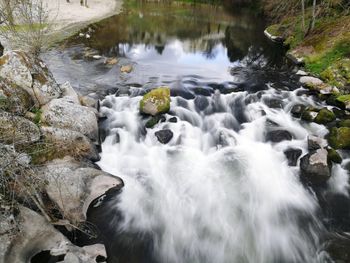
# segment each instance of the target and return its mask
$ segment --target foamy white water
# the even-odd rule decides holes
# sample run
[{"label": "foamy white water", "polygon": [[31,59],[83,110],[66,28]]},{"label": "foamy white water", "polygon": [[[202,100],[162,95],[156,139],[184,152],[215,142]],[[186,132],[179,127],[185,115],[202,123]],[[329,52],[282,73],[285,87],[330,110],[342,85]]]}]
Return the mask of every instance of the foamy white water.
[{"label": "foamy white water", "polygon": [[[102,107],[100,111],[108,117],[108,129],[110,133],[103,144],[100,165],[102,169],[118,176],[124,180],[125,186],[117,206],[124,216],[124,220],[116,227],[116,231],[137,231],[151,233],[154,240],[154,249],[161,262],[172,263],[220,263],[245,262],[249,263],[298,262],[329,262],[325,253],[320,251],[320,237],[324,230],[316,215],[318,204],[313,194],[299,182],[298,168],[289,166],[283,151],[289,147],[298,147],[306,154],[306,139],[308,134],[323,135],[327,132],[323,126],[315,124],[301,124],[287,113],[295,103],[314,104],[311,100],[305,97],[296,96],[294,92],[282,92],[278,94],[271,88],[259,99],[244,92],[222,95],[217,93],[209,97],[202,97],[209,103],[205,110],[199,111],[194,100],[185,100],[181,98],[172,98],[171,109],[174,115],[178,117],[178,123],[163,122],[157,125],[144,136],[142,118],[139,113],[139,102],[141,97],[121,97],[109,96],[105,98],[113,108]],[[265,142],[266,124],[267,120],[292,133],[294,140],[274,144]],[[336,191],[342,191],[347,187],[344,173],[341,166],[335,168],[337,175],[330,183]],[[174,138],[166,145],[159,143],[153,133],[164,128],[174,131]],[[276,96],[282,96],[283,109],[270,109],[262,102],[264,98]],[[255,102],[246,105],[245,100],[250,96]]]}]

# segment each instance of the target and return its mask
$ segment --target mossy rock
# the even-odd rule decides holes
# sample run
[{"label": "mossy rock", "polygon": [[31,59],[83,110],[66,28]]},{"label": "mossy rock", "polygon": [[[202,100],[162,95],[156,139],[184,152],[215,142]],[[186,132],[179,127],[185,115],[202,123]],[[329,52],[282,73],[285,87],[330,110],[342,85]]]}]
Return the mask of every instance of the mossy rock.
[{"label": "mossy rock", "polygon": [[336,102],[340,108],[341,107],[342,109],[346,109],[350,110],[350,94],[346,95],[343,95],[339,96],[336,98]]},{"label": "mossy rock", "polygon": [[159,115],[151,117],[146,123],[145,126],[147,128],[153,128],[157,123],[158,125],[159,121],[165,121],[165,116],[163,115]]},{"label": "mossy rock", "polygon": [[307,121],[311,122],[315,120],[315,119],[318,115],[318,114],[317,110],[316,110],[312,108],[308,108],[302,113],[301,118],[301,119]]},{"label": "mossy rock", "polygon": [[349,127],[350,129],[350,119],[343,119],[345,120],[340,120],[338,124],[338,127]]},{"label": "mossy rock", "polygon": [[336,118],[335,114],[331,111],[325,108],[323,109],[321,109],[314,120],[315,122],[321,124],[325,124],[334,121]]},{"label": "mossy rock", "polygon": [[140,112],[154,116],[158,115],[162,113],[167,113],[170,109],[170,88],[166,87],[161,87],[154,89],[149,92],[143,96],[142,100],[140,102]]},{"label": "mossy rock", "polygon": [[330,130],[330,134],[328,136],[328,140],[330,145],[335,149],[350,149],[350,128],[348,127],[341,127],[339,128],[333,128]]},{"label": "mossy rock", "polygon": [[334,149],[333,150],[332,148],[327,150],[328,152],[328,157],[327,155],[328,160],[333,162],[335,163],[339,163],[339,165],[342,161],[342,158],[338,152]]}]

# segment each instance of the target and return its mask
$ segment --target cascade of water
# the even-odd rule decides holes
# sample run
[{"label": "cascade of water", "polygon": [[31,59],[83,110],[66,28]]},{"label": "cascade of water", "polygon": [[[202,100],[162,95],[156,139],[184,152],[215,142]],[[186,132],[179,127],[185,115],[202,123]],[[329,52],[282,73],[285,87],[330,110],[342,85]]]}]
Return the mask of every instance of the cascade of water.
[{"label": "cascade of water", "polygon": [[[155,128],[144,131],[142,119],[138,109],[140,97],[121,97],[109,96],[104,99],[110,107],[102,107],[100,111],[108,117],[107,128],[109,134],[102,145],[101,168],[124,179],[125,187],[115,207],[123,214],[123,219],[116,227],[116,231],[122,232],[135,231],[151,233],[154,245],[154,252],[161,262],[207,263],[244,262],[256,263],[289,262],[326,262],[326,256],[319,252],[319,237],[324,230],[316,216],[318,206],[314,196],[300,182],[298,176],[298,168],[289,167],[283,151],[291,146],[300,148],[306,153],[306,138],[309,133],[323,135],[327,132],[323,126],[315,124],[304,124],[292,118],[288,112],[295,103],[314,105],[312,101],[306,97],[296,96],[296,92],[278,91],[269,88],[262,96],[240,92],[224,95],[216,93],[209,97],[198,97],[193,100],[185,100],[179,97],[172,97],[171,114],[178,117],[177,123],[167,122],[159,123]],[[266,129],[287,129],[293,136],[293,140],[273,144],[265,141]],[[166,146],[158,142],[154,132],[164,128],[173,130],[174,136]],[[336,167],[339,176],[330,183],[338,192],[347,187],[340,167]],[[281,97],[282,108],[269,108],[264,102],[266,98]],[[172,116],[166,114],[167,120]]]}]

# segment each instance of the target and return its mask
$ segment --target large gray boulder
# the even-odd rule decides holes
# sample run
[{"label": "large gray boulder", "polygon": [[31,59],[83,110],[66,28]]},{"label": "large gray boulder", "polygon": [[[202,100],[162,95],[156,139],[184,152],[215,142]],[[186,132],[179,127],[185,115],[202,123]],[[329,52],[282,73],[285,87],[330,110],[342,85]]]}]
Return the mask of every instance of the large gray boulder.
[{"label": "large gray boulder", "polygon": [[28,92],[20,88],[16,85],[8,82],[4,79],[0,79],[0,109],[3,110],[10,112],[17,115],[25,115],[26,112],[34,107],[34,103],[31,97]]},{"label": "large gray boulder", "polygon": [[10,144],[14,142],[18,144],[24,144],[36,142],[40,139],[40,131],[37,125],[25,118],[11,114],[7,112],[0,110],[0,142]]},{"label": "large gray boulder", "polygon": [[324,183],[330,178],[331,174],[331,163],[328,163],[328,150],[321,148],[313,152],[307,154],[302,157],[300,161],[300,176],[302,180],[307,181],[315,185]]},{"label": "large gray boulder", "polygon": [[57,157],[72,156],[78,158],[86,158],[95,161],[99,161],[99,154],[95,146],[86,136],[79,132],[71,130],[51,127],[42,126],[41,131],[45,141],[50,145],[51,150]]},{"label": "large gray boulder", "polygon": [[28,92],[37,106],[44,105],[54,98],[58,98],[61,94],[61,89],[46,66],[41,60],[32,58],[22,51],[8,51],[0,59],[0,78],[6,79],[10,83],[14,84]]},{"label": "large gray boulder", "polygon": [[98,129],[96,113],[96,110],[89,107],[82,106],[76,103],[72,100],[68,98],[61,98],[59,99],[54,99],[44,106],[42,108],[42,112],[41,119],[42,123],[51,126],[64,129],[68,129],[76,131],[81,133],[85,135],[91,139],[97,142]]},{"label": "large gray boulder", "polygon": [[42,251],[48,251],[51,257],[61,256],[65,258],[59,262],[68,263],[80,262],[89,263],[96,263],[96,257],[99,256],[106,257],[106,253],[103,245],[97,244],[98,245],[86,246],[81,248],[74,245],[48,222],[45,218],[33,211],[25,207],[19,206],[19,214],[16,219],[18,223],[16,231],[11,232],[11,235],[7,234],[6,248],[3,243],[4,250],[0,257],[0,263],[18,263],[31,262],[31,258]]},{"label": "large gray boulder", "polygon": [[86,212],[91,202],[98,197],[103,195],[108,190],[115,187],[119,188],[123,188],[123,181],[119,178],[97,169],[90,167],[82,167],[81,164],[68,157],[61,159],[57,159],[48,163],[43,167],[39,169],[39,174],[48,181],[45,189],[49,197],[57,206],[65,218],[72,222],[81,222],[86,220]]}]

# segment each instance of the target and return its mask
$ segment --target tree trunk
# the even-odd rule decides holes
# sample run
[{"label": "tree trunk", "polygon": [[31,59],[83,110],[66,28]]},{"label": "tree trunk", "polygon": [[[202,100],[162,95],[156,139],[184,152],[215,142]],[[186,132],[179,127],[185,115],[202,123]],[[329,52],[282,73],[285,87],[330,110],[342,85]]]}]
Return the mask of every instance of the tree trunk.
[{"label": "tree trunk", "polygon": [[316,17],[316,0],[313,0],[312,16],[312,20],[311,29],[312,30],[314,29]]},{"label": "tree trunk", "polygon": [[305,0],[301,0],[302,10],[302,29],[304,36],[305,34]]}]

